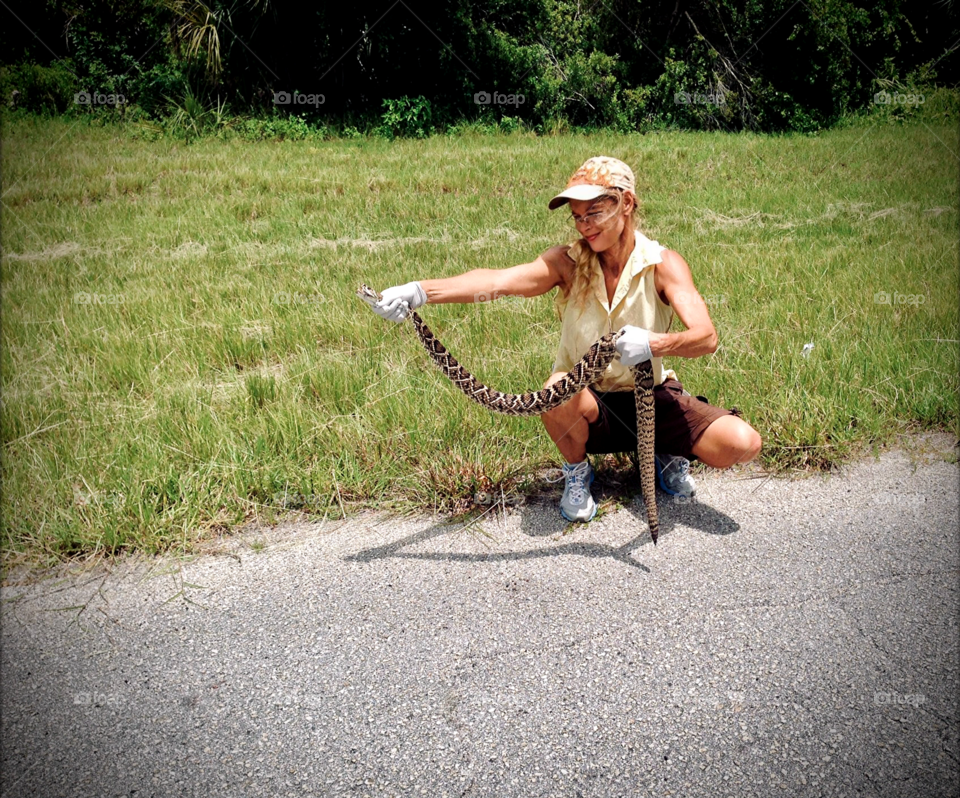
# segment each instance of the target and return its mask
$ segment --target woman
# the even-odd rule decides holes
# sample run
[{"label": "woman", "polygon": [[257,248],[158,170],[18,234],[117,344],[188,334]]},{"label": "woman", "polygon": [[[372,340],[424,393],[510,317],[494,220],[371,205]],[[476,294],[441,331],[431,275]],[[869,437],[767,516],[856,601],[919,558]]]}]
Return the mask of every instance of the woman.
[{"label": "woman", "polygon": [[[538,296],[558,287],[557,304],[562,320],[559,351],[546,386],[564,376],[600,336],[615,330],[625,330],[617,343],[618,361],[611,363],[601,379],[566,403],[541,415],[545,428],[564,458],[565,489],[560,504],[561,515],[569,521],[590,521],[597,509],[589,488],[594,476],[586,454],[625,451],[636,447],[636,417],[631,366],[652,359],[655,383],[656,453],[661,487],[675,495],[693,496],[694,486],[688,472],[688,457],[720,469],[751,461],[763,446],[759,434],[733,410],[721,409],[687,393],[673,371],[662,369],[663,356],[696,357],[716,351],[717,336],[707,308],[694,285],[689,266],[680,255],[646,238],[638,229],[634,174],[624,162],[600,155],[585,162],[570,179],[565,190],[549,201],[551,211],[568,204],[581,239],[573,245],[549,248],[533,262],[504,269],[478,269],[450,278],[417,281],[385,290],[374,310],[386,319],[402,322],[411,311],[427,303],[464,303],[506,295]],[[674,311],[687,328],[684,332],[668,333]]]}]

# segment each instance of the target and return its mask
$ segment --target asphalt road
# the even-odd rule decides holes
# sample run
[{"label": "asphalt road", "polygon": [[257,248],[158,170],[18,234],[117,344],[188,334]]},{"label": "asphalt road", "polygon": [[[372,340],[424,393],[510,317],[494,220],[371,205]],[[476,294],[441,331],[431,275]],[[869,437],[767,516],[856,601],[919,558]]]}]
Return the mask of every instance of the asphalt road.
[{"label": "asphalt road", "polygon": [[264,532],[251,531],[231,540],[220,553],[191,559],[134,560],[2,588],[2,796],[712,796],[953,796],[958,786],[958,466],[936,455],[918,461],[894,451],[836,474],[798,480],[750,478],[747,472],[712,472],[700,477],[698,501],[681,503],[661,494],[661,542],[652,547],[639,500],[585,525],[566,525],[555,510],[558,493],[469,527],[439,519],[390,519],[371,514],[341,523],[288,525],[273,531],[262,551],[255,543]]}]

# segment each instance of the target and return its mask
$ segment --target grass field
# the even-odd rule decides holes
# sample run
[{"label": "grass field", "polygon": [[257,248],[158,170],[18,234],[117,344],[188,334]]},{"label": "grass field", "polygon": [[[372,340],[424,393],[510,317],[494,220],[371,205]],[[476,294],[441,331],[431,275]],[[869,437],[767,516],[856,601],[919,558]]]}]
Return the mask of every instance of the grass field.
[{"label": "grass field", "polygon": [[[585,158],[600,153],[623,158],[636,171],[647,235],[686,257],[720,335],[719,351],[709,357],[668,362],[691,391],[740,410],[765,438],[761,464],[776,470],[829,466],[912,428],[958,430],[958,141],[955,127],[879,125],[790,137],[696,133],[535,137],[531,135],[435,137],[424,141],[346,140],[323,142],[141,141],[126,131],[59,121],[8,124],[4,137],[2,315],[3,552],[6,565],[22,559],[43,562],[94,552],[182,550],[254,517],[271,522],[287,509],[337,516],[359,506],[462,510],[479,490],[533,491],[537,469],[560,461],[539,420],[498,417],[467,401],[431,364],[409,325],[396,326],[375,316],[352,294],[361,280],[379,289],[410,280],[527,262],[550,245],[574,240],[564,212],[548,213],[545,203]],[[550,296],[482,305],[428,306],[422,315],[461,362],[486,382],[506,392],[539,388],[552,363],[560,331]]]}]

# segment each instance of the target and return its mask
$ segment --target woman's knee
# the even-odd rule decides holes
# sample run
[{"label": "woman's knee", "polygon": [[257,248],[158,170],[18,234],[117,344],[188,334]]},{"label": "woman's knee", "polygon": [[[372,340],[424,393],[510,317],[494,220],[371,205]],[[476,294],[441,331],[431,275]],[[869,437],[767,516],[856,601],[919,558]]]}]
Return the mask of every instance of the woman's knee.
[{"label": "woman's knee", "polygon": [[746,463],[754,459],[762,449],[762,437],[746,422],[735,416],[724,416],[712,423],[703,434],[694,448],[694,452],[703,462],[714,467],[723,468],[739,463]]},{"label": "woman's knee", "polygon": [[758,432],[750,425],[744,422],[744,429],[742,433],[743,440],[742,441],[744,452],[743,458],[740,462],[748,462],[758,456],[762,448],[763,441]]},{"label": "woman's knee", "polygon": [[[560,405],[544,412],[541,416],[544,420],[557,419],[569,420],[582,417],[589,423],[593,423],[599,415],[599,409],[596,400],[589,390],[584,389],[575,394],[572,398]],[[544,383],[544,389],[566,376],[566,372],[558,372],[550,376]]]},{"label": "woman's knee", "polygon": [[741,419],[737,418],[738,423],[729,425],[725,432],[725,444],[738,455],[735,463],[745,463],[750,461],[758,455],[762,447],[762,439],[753,427]]}]

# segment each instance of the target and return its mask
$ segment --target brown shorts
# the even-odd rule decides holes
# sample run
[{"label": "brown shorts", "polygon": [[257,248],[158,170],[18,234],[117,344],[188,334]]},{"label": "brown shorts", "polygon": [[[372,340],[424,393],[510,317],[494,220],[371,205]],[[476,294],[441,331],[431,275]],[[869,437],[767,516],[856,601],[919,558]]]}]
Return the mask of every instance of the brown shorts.
[{"label": "brown shorts", "polygon": [[[654,389],[656,422],[655,449],[656,453],[677,455],[696,461],[692,448],[709,425],[718,418],[728,415],[741,415],[735,407],[729,410],[710,405],[704,397],[695,397],[686,392],[679,380],[668,378]],[[589,436],[586,448],[587,453],[598,454],[634,451],[637,445],[636,405],[633,391],[615,391],[600,393],[590,388],[598,403],[600,413],[597,420],[589,426]]]}]

